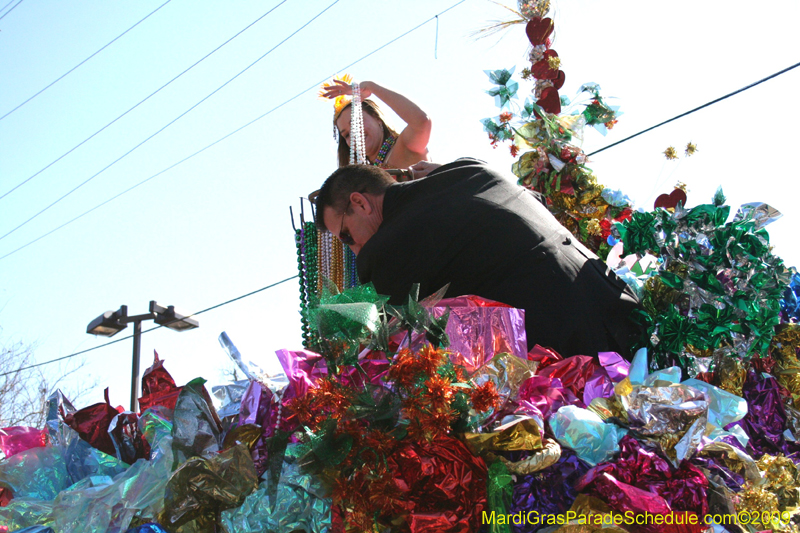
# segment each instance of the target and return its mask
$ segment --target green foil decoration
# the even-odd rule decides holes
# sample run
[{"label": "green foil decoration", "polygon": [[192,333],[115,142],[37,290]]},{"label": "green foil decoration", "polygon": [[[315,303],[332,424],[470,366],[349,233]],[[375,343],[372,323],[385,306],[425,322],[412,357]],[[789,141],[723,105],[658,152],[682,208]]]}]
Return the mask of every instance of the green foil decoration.
[{"label": "green foil decoration", "polygon": [[[497,461],[490,465],[488,469],[487,492],[487,500],[489,508],[489,513],[494,512],[496,516],[503,516],[507,515],[512,502],[513,488],[513,479],[504,463]],[[487,530],[491,533],[511,533],[511,528],[510,524],[503,521],[491,521]]]},{"label": "green foil decoration", "polygon": [[677,365],[692,375],[706,369],[722,356],[734,356],[746,361],[756,354],[766,356],[776,327],[780,322],[780,298],[790,281],[790,272],[779,258],[771,253],[767,231],[762,227],[780,214],[763,204],[746,204],[732,221],[726,223],[731,209],[725,205],[707,204],[688,209],[679,206],[673,210],[659,209],[650,213],[633,213],[631,219],[617,226],[626,254],[654,254],[660,261],[658,271],[644,283],[643,305],[649,316],[638,318],[647,331],[639,346],[647,347],[652,356],[651,369]]}]

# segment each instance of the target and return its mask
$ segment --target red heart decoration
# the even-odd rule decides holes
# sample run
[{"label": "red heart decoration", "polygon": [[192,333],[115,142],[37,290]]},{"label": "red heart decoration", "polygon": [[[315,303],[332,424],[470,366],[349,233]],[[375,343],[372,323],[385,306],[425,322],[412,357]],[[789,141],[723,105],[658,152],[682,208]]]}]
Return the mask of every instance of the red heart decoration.
[{"label": "red heart decoration", "polygon": [[553,80],[552,78],[553,85],[555,89],[560,89],[563,85],[565,81],[565,75],[563,71],[559,70],[555,78]]},{"label": "red heart decoration", "polygon": [[526,27],[526,33],[532,45],[535,46],[546,44],[547,40],[554,28],[553,21],[549,18],[537,18],[530,19]]},{"label": "red heart decoration", "polygon": [[532,65],[530,70],[534,77],[538,79],[545,79],[552,80],[557,79],[559,71],[558,68],[551,68],[547,58],[559,57],[555,50],[548,50],[544,52],[544,57]]},{"label": "red heart decoration", "polygon": [[542,95],[536,103],[545,111],[549,113],[556,114],[561,113],[561,107],[560,98],[557,90],[553,87],[547,87],[542,91]]},{"label": "red heart decoration", "polygon": [[669,195],[663,194],[657,197],[654,204],[654,208],[675,208],[679,202],[685,206],[687,199],[686,193],[681,189],[675,189]]}]

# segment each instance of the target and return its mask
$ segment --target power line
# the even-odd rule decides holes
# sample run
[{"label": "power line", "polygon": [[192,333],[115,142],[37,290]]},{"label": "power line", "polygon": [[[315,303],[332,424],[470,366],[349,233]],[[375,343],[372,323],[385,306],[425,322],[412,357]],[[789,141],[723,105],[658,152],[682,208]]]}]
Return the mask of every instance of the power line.
[{"label": "power line", "polygon": [[15,9],[13,8],[15,8],[25,0],[19,0],[19,2],[13,6],[1,16],[0,15],[0,20],[1,20],[9,13]]},{"label": "power line", "polygon": [[627,141],[644,133],[648,132],[666,124],[688,115],[740,93],[794,69],[800,66],[800,62],[795,64],[744,87],[728,94],[711,101],[698,107],[655,125],[623,139],[595,151],[586,156],[591,156]]},{"label": "power line", "polygon": [[[282,103],[204,147],[155,174],[148,177],[127,189],[108,199],[46,233],[0,257],[0,261],[14,254],[65,227],[103,206],[149,181],[189,160],[219,143],[257,122],[306,93],[319,87],[320,84],[328,80],[331,76],[326,76]],[[466,1],[461,0],[448,8],[384,44],[360,58],[341,68],[338,72],[346,70],[432,21]]]},{"label": "power line", "polygon": [[[61,361],[80,355],[120,342],[130,339],[134,336],[130,335],[84,350],[77,352],[51,360],[27,366],[8,372],[0,373],[0,377],[2,377],[30,369]],[[274,287],[298,277],[298,274],[280,281],[218,304],[189,315],[185,318],[193,317],[245,298]],[[162,328],[162,324],[140,332],[143,334]]]},{"label": "power line", "polygon": [[1,8],[0,7],[0,12],[4,11],[6,8],[14,2],[14,0],[10,0],[6,5]]},{"label": "power line", "polygon": [[334,5],[341,0],[335,0],[332,3],[298,29],[227,81],[175,118],[116,159],[72,189],[32,216],[5,234],[0,236],[0,240],[5,238],[42,214],[57,204],[95,178],[123,159],[186,115],[233,81],[299,32],[306,27]]},{"label": "power line", "polygon": [[178,116],[119,157],[99,171],[69,191],[40,211],[5,234],[0,239],[1,240],[22,227],[45,212],[52,207],[57,204],[115,164],[123,159],[150,140],[165,130],[233,81],[256,64],[307,26],[341,0],[335,0],[332,3],[298,29],[227,81]]},{"label": "power line", "polygon": [[165,2],[129,28],[96,51],[62,75],[18,105],[0,117],[0,122],[2,120],[52,86],[81,66],[89,60],[119,39],[170,2],[172,0],[168,0]]},{"label": "power line", "polygon": [[217,47],[163,85],[97,131],[26,179],[2,195],[0,196],[0,200],[4,198],[11,193],[40,174],[84,144],[152,97],[182,76],[247,30],[289,0],[282,0],[282,1]]}]

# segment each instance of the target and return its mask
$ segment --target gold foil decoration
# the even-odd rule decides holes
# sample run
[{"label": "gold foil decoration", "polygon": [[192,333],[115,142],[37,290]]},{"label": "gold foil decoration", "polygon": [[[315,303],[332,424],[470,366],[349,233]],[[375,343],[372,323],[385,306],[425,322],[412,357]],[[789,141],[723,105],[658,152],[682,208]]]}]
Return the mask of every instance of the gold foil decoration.
[{"label": "gold foil decoration", "polygon": [[538,422],[532,418],[525,418],[508,425],[499,427],[498,431],[487,433],[464,433],[464,440],[474,455],[479,455],[484,452],[493,451],[510,451],[537,450],[542,448],[541,429]]},{"label": "gold foil decoration", "polygon": [[763,487],[777,496],[780,509],[795,508],[800,504],[800,494],[798,494],[798,485],[800,485],[800,474],[794,462],[782,455],[772,456],[766,453],[757,463],[759,469],[762,470],[765,483]]},{"label": "gold foil decoration", "polygon": [[674,160],[678,159],[677,151],[673,146],[669,146],[663,153],[667,160]]},{"label": "gold foil decoration", "polygon": [[615,385],[615,394],[619,397],[626,396],[630,395],[633,391],[633,387],[628,377],[625,377],[624,379]]},{"label": "gold foil decoration", "polygon": [[490,452],[486,454],[488,460],[498,459],[503,462],[511,474],[518,475],[526,475],[534,473],[556,464],[561,457],[561,448],[557,441],[545,438],[543,442],[543,448],[537,451],[532,455],[520,461],[513,462],[501,456],[496,456]]},{"label": "gold foil decoration", "polygon": [[722,356],[717,362],[714,374],[714,385],[724,390],[737,396],[742,396],[742,390],[747,373],[743,362],[738,358],[727,356]]},{"label": "gold foil decoration", "polygon": [[[584,494],[579,494],[569,511],[574,512],[576,516],[581,517],[582,521],[589,522],[581,524],[577,520],[556,529],[553,533],[627,533],[627,531],[619,526],[615,525],[597,525],[596,522],[609,524],[613,524],[613,515],[619,513],[610,508],[606,503],[595,497]],[[611,515],[611,516],[600,518],[588,518],[594,515]]]},{"label": "gold foil decoration", "polygon": [[780,329],[773,338],[770,348],[770,353],[775,356],[779,360],[790,360],[797,361],[797,348],[800,347],[800,326],[793,324],[787,324],[780,327]]},{"label": "gold foil decoration", "polygon": [[766,490],[752,485],[748,483],[739,494],[739,503],[737,507],[739,511],[748,511],[758,510],[759,512],[764,511],[771,513],[778,513],[778,499],[776,495]]},{"label": "gold foil decoration", "polygon": [[[618,396],[607,398],[599,397],[593,398],[587,409],[596,414],[604,421],[606,421],[611,418],[619,419],[622,423],[627,424],[628,420],[627,411],[621,403]],[[630,387],[630,381],[626,382]]]}]

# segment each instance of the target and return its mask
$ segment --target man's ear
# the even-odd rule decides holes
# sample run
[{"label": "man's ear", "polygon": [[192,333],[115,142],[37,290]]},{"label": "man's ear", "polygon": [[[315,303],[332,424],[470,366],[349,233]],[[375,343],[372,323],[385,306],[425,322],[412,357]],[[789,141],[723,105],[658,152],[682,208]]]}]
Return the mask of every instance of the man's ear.
[{"label": "man's ear", "polygon": [[373,208],[372,204],[369,200],[363,193],[357,192],[352,192],[350,196],[350,202],[354,210],[360,210],[365,215],[371,215]]}]

